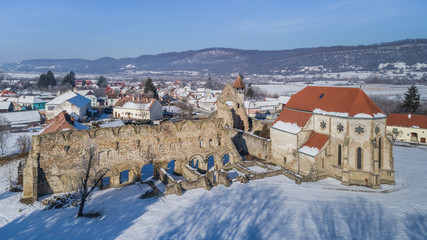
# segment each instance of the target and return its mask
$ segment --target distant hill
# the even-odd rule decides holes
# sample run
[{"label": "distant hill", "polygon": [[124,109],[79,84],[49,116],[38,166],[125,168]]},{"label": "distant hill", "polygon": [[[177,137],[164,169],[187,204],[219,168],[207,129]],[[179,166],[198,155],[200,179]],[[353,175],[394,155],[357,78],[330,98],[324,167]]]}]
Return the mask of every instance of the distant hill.
[{"label": "distant hill", "polygon": [[95,60],[73,59],[41,59],[27,60],[17,63],[11,63],[0,65],[0,71],[9,72],[45,72],[49,70],[56,72],[67,72],[71,70],[84,74],[142,74],[147,71],[154,71],[174,73],[223,75],[239,72],[245,74],[289,75],[302,74],[336,73],[352,71],[383,71],[390,70],[400,72],[402,68],[416,71],[427,72],[427,39],[411,39],[400,41],[369,45],[304,48],[289,50],[265,51],[222,48],[211,48],[194,51],[174,52],[152,55],[144,55],[134,58],[125,58],[117,59],[106,57]]}]

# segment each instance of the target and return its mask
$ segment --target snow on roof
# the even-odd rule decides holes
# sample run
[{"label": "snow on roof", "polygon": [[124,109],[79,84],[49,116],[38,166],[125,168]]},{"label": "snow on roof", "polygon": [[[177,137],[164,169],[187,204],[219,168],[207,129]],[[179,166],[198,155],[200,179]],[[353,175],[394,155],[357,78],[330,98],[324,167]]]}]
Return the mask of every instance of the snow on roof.
[{"label": "snow on roof", "polygon": [[321,134],[314,132],[312,134],[307,141],[298,151],[299,152],[304,153],[310,156],[315,157],[318,153],[328,141],[329,139],[330,138],[326,135]]},{"label": "snow on roof", "polygon": [[152,102],[146,103],[135,103],[130,101],[125,103],[124,104],[122,107],[118,107],[118,108],[129,109],[146,110],[150,110],[150,107]]},{"label": "snow on roof", "polygon": [[422,115],[408,114],[401,114],[393,113],[389,115],[388,114],[387,122],[387,126],[407,127],[418,128],[423,128],[427,129],[427,116]]},{"label": "snow on roof", "polygon": [[[335,112],[329,112],[322,110],[318,108],[317,108],[313,110],[313,113],[317,113],[317,114],[333,116],[344,117],[348,117],[349,115],[348,111],[347,113]],[[368,115],[371,119],[373,117],[369,115]]]},{"label": "snow on roof", "polygon": [[47,103],[47,105],[58,105],[71,98],[75,97],[77,94],[72,91],[69,91],[56,97],[52,100]]},{"label": "snow on roof", "polygon": [[[296,134],[300,131],[302,127],[304,127],[313,114],[310,113],[292,110],[290,109],[284,109],[279,116],[275,121],[272,126],[274,128],[288,132]],[[300,129],[297,129],[293,127],[291,129],[291,125],[284,125],[280,123],[276,127],[276,125],[279,121],[280,122],[292,124],[296,124],[296,126]]]},{"label": "snow on roof", "polygon": [[44,103],[47,101],[44,101],[40,98],[37,96],[27,96],[23,95],[25,96],[20,96],[18,100],[19,103],[36,104],[39,103]]},{"label": "snow on roof", "polygon": [[297,134],[302,128],[303,127],[299,127],[296,123],[290,123],[281,121],[277,121],[270,127],[280,130],[294,134]]},{"label": "snow on roof", "polygon": [[85,96],[89,93],[92,93],[89,95],[93,95],[93,94],[91,90],[78,90],[77,93],[83,96]]},{"label": "snow on roof", "polygon": [[77,95],[67,100],[65,100],[76,106],[80,108],[82,108],[86,105],[91,104],[91,100],[81,95],[77,94]]},{"label": "snow on roof", "polygon": [[298,150],[298,152],[303,153],[312,157],[315,157],[318,153],[320,150],[317,148],[305,146],[304,146]]},{"label": "snow on roof", "polygon": [[98,125],[102,128],[111,127],[119,127],[125,125],[123,122],[124,121],[118,120],[114,120],[116,121],[108,122]]},{"label": "snow on roof", "polygon": [[32,111],[24,111],[14,112],[2,113],[0,114],[0,118],[2,118],[10,124],[12,125],[19,124],[25,124],[29,123],[38,122],[41,120],[40,113],[36,110]]},{"label": "snow on roof", "polygon": [[281,104],[287,104],[291,97],[287,96],[281,96],[278,98],[278,102]]},{"label": "snow on roof", "polygon": [[6,102],[0,101],[0,109],[5,110],[9,109],[9,108],[12,103],[10,102]]}]

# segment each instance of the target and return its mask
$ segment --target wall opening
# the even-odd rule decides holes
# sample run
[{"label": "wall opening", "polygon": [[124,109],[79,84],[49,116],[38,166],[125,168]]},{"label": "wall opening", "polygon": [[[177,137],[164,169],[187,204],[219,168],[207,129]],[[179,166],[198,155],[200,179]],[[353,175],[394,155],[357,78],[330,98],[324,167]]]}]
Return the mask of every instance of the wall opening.
[{"label": "wall opening", "polygon": [[172,160],[168,163],[167,168],[167,172],[171,175],[173,175],[175,171],[175,164],[176,160]]},{"label": "wall opening", "polygon": [[120,184],[124,183],[129,181],[129,170],[125,170],[125,171],[120,172]]},{"label": "wall opening", "polygon": [[361,169],[362,167],[362,150],[359,146],[359,148],[357,148],[357,169]]},{"label": "wall opening", "polygon": [[194,159],[190,161],[189,165],[193,168],[198,169],[199,163],[199,161],[195,159]]},{"label": "wall opening", "polygon": [[146,182],[144,181],[148,181],[152,179],[154,175],[154,168],[153,164],[146,164],[148,165],[144,165],[141,170],[141,181]]},{"label": "wall opening", "polygon": [[229,154],[225,154],[223,157],[223,166],[225,166],[229,161]]},{"label": "wall opening", "polygon": [[207,168],[208,171],[213,170],[215,163],[214,158],[212,155],[208,157],[208,161]]},{"label": "wall opening", "polygon": [[342,150],[341,145],[338,145],[338,165],[341,166],[342,164]]},{"label": "wall opening", "polygon": [[378,168],[380,168],[381,170],[382,164],[382,141],[380,137],[378,143],[379,143],[378,148]]},{"label": "wall opening", "polygon": [[101,184],[101,188],[104,188],[110,185],[110,177],[105,177],[103,178],[102,179]]}]

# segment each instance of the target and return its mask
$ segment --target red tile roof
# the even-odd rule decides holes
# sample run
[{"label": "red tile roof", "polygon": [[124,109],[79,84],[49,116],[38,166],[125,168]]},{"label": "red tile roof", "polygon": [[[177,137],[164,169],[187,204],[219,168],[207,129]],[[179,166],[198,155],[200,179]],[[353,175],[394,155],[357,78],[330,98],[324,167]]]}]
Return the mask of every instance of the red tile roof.
[{"label": "red tile roof", "polygon": [[64,111],[54,117],[54,118],[47,121],[47,125],[45,127],[41,132],[41,134],[44,134],[52,132],[66,130],[70,130],[75,129],[74,124],[73,126],[74,120]]},{"label": "red tile roof", "polygon": [[292,110],[288,109],[284,109],[279,116],[275,121],[273,124],[273,126],[276,122],[281,121],[287,123],[294,123],[298,125],[300,127],[304,127],[308,120],[311,118],[312,114],[310,113]]},{"label": "red tile roof", "polygon": [[287,103],[285,108],[292,109],[302,110],[311,112],[316,109],[320,109],[327,112],[331,112],[348,113],[348,116],[354,116],[362,113],[370,115],[374,118],[374,114],[383,113],[367,95],[361,89],[357,88],[333,87],[326,87],[308,86],[292,96],[288,103]]},{"label": "red tile roof", "polygon": [[302,147],[305,146],[319,149],[319,150],[323,148],[324,145],[328,142],[329,138],[327,135],[320,134],[315,132],[313,132],[311,136],[310,136],[308,140]]},{"label": "red tile roof", "polygon": [[236,79],[233,85],[234,88],[245,88],[245,84],[244,84],[242,76],[239,74]]},{"label": "red tile roof", "polygon": [[387,126],[409,127],[411,127],[415,126],[421,128],[426,128],[427,130],[427,116],[423,115],[405,114],[401,114],[393,113],[389,115],[388,114],[387,122]]}]

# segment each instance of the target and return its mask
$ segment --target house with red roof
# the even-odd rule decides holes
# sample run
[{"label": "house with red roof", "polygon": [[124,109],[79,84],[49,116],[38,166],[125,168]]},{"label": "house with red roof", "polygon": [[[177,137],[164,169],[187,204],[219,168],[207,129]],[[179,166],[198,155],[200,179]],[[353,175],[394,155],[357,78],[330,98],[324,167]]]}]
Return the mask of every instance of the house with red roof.
[{"label": "house with red roof", "polygon": [[427,116],[423,115],[407,114],[403,114],[393,113],[388,115],[387,122],[387,133],[391,136],[396,140],[406,142],[421,143],[425,144],[427,136]]},{"label": "house with red roof", "polygon": [[386,137],[386,125],[387,117],[361,89],[356,88],[308,86],[292,96],[289,100],[281,113],[270,128],[271,146],[271,161],[303,176],[308,176],[318,179],[322,177],[332,177],[341,181],[345,185],[363,185],[379,189],[381,183],[394,183],[394,176],[392,150],[392,144]]},{"label": "house with red roof", "polygon": [[55,117],[47,121],[47,123],[45,127],[41,130],[40,134],[46,134],[52,132],[60,131],[73,130],[85,130],[90,128],[80,123],[71,116],[64,111],[63,111],[59,113],[55,116]]},{"label": "house with red roof", "polygon": [[121,97],[114,106],[113,111],[113,116],[116,118],[123,119],[146,120],[158,120],[162,118],[162,106],[159,101],[153,98],[131,97]]}]

